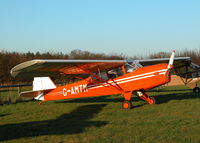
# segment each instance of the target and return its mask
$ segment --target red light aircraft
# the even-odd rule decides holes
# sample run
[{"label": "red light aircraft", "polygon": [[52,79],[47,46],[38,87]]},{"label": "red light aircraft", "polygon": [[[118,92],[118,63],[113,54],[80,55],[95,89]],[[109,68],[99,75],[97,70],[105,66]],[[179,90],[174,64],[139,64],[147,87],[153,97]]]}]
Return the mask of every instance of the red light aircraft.
[{"label": "red light aircraft", "polygon": [[[14,67],[11,71],[11,75],[14,77],[18,76],[24,77],[37,75],[39,77],[34,77],[33,86],[33,91],[27,91],[20,93],[21,96],[28,97],[32,97],[38,100],[46,101],[50,100],[67,99],[87,97],[100,96],[110,95],[115,94],[121,94],[124,99],[123,104],[123,108],[128,109],[132,108],[131,97],[133,92],[136,92],[137,96],[150,104],[154,104],[156,99],[149,97],[146,91],[155,87],[168,83],[170,80],[170,71],[173,66],[174,56],[175,52],[173,51],[168,64],[164,63],[148,66],[143,67],[138,63],[133,61],[121,60],[34,60],[22,63]],[[49,77],[40,77],[43,75],[57,74],[65,74],[74,75],[78,78],[83,78],[76,75],[89,75],[90,76],[79,81],[75,82],[62,86],[57,87]]]}]

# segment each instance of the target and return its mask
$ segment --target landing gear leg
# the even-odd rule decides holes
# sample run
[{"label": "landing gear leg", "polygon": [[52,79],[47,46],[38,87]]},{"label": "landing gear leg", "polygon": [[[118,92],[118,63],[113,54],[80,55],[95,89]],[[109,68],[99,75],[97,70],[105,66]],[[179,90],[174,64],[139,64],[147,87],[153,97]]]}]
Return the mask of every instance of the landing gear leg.
[{"label": "landing gear leg", "polygon": [[125,100],[123,101],[122,106],[124,109],[131,109],[132,107],[131,97],[132,93],[130,92],[123,94]]},{"label": "landing gear leg", "polygon": [[146,92],[141,90],[142,91],[137,91],[136,94],[140,99],[144,100],[148,103],[151,104],[155,104],[156,102],[155,98],[151,97],[150,98]]}]

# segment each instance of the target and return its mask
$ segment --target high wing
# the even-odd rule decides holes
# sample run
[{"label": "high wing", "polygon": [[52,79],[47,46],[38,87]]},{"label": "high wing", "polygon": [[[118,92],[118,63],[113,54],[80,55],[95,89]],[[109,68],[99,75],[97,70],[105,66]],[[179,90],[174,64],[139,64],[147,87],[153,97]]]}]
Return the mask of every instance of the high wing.
[{"label": "high wing", "polygon": [[[193,63],[192,64],[192,59],[189,57],[176,57],[178,58],[174,58],[174,66],[173,64],[175,74],[176,74],[181,77],[186,78],[191,78],[200,77],[200,66]],[[137,62],[144,66],[146,66],[155,64],[164,63],[168,63],[169,59],[170,58],[159,58],[157,59],[151,59],[137,60]]]},{"label": "high wing", "polygon": [[[105,71],[111,70],[111,69],[119,67],[128,62],[129,63],[135,62],[139,63],[143,66],[153,65],[156,64],[163,63],[167,63],[169,62],[169,58],[159,58],[157,59],[153,59],[131,60],[56,60],[40,59],[28,61],[20,64],[11,69],[11,74],[13,77],[28,78],[32,78],[37,76],[39,77],[44,76],[55,77],[59,77],[60,74],[87,74],[90,72],[97,72],[98,70]],[[200,75],[200,66],[197,65],[193,63],[190,57],[178,57],[174,59],[174,69],[176,74],[182,77],[186,78],[190,78],[199,77]]]},{"label": "high wing", "polygon": [[[147,59],[137,60],[140,64],[144,66],[157,64],[162,63],[167,63],[169,62],[169,58],[159,58],[155,59]],[[176,68],[184,65],[192,63],[191,62],[191,58],[189,57],[176,57],[175,59],[174,57],[174,62],[173,67]]]},{"label": "high wing", "polygon": [[10,73],[13,77],[30,78],[38,76],[46,76],[55,77],[55,75],[66,74],[88,74],[88,72],[96,72],[99,70],[103,71],[105,70],[107,71],[117,67],[119,67],[126,63],[128,61],[124,60],[54,60],[40,59],[38,60],[33,60],[22,63],[12,68]]}]

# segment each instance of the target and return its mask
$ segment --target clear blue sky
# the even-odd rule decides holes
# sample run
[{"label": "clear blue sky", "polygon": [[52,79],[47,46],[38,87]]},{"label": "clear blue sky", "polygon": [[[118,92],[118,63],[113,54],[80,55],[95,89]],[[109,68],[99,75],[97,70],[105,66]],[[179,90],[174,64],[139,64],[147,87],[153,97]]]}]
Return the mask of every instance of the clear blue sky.
[{"label": "clear blue sky", "polygon": [[138,55],[147,55],[150,53],[161,51],[169,52],[173,49],[177,50],[188,49],[200,49],[200,0],[0,0],[0,50],[24,52],[30,51],[34,52],[38,51],[43,52],[59,52],[68,53],[72,50],[76,49],[85,50],[96,53],[101,52],[110,54],[113,53],[122,53],[129,56]]}]

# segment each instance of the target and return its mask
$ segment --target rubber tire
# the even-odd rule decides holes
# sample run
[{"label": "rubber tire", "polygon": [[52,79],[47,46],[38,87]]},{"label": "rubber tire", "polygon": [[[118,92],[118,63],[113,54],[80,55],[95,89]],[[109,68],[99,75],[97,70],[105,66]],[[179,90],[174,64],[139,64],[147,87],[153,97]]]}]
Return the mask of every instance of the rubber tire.
[{"label": "rubber tire", "polygon": [[195,87],[194,89],[193,87],[193,92],[196,93],[200,93],[200,88],[199,87]]},{"label": "rubber tire", "polygon": [[123,109],[131,109],[132,107],[132,102],[127,100],[123,101],[122,105]]}]

